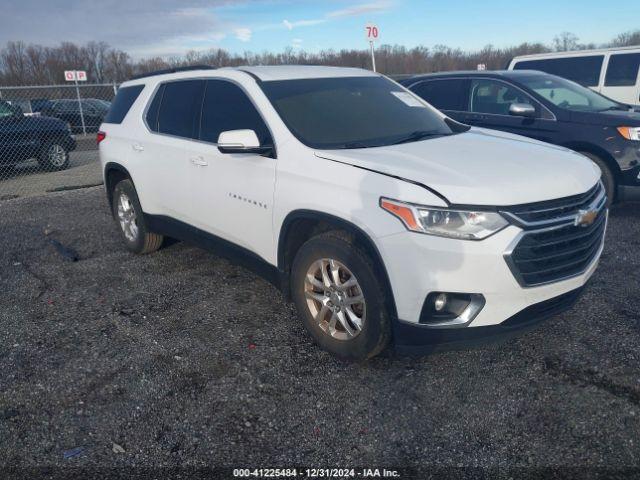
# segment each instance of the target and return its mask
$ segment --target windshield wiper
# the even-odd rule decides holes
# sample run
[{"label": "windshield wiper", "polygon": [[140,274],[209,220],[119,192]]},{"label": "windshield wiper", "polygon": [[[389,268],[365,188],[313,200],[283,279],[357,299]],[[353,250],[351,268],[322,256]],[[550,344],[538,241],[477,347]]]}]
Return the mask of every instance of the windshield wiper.
[{"label": "windshield wiper", "polygon": [[431,137],[447,135],[445,133],[434,131],[423,131],[415,131],[405,137],[390,144],[395,145],[412,142]]},{"label": "windshield wiper", "polygon": [[631,109],[629,107],[625,107],[621,105],[615,105],[599,111],[599,112],[612,111],[627,111]]}]

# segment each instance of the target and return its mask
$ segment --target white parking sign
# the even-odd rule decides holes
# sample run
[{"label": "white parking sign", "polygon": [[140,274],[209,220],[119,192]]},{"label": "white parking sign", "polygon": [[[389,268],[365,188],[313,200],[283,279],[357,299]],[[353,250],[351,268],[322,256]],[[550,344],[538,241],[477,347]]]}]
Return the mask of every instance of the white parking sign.
[{"label": "white parking sign", "polygon": [[65,71],[64,73],[66,82],[67,81],[87,81],[87,76],[86,71],[77,71],[73,70],[75,71]]}]

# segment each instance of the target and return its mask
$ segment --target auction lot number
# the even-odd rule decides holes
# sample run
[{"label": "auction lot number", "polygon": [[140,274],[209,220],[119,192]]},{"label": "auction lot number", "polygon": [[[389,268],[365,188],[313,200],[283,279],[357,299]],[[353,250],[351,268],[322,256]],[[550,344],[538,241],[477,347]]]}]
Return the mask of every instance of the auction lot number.
[{"label": "auction lot number", "polygon": [[295,477],[315,479],[316,478],[395,478],[400,477],[399,473],[395,470],[391,470],[372,468],[358,469],[324,468],[308,468],[300,469],[292,468],[288,469],[272,468],[262,468],[258,469],[233,469],[233,476],[239,478],[249,478],[253,477],[264,478]]}]

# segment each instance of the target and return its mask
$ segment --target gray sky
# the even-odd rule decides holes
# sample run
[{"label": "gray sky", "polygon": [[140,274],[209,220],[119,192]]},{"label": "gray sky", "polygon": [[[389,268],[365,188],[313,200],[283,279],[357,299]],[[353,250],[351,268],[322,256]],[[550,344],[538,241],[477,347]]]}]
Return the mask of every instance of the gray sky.
[{"label": "gray sky", "polygon": [[555,35],[565,31],[574,32],[583,43],[605,43],[620,33],[638,28],[638,17],[632,13],[640,12],[637,0],[630,0],[625,7],[612,8],[600,0],[561,1],[556,0],[352,0],[0,0],[0,46],[10,39],[52,46],[66,40],[82,44],[92,40],[106,42],[131,54],[134,58],[181,55],[190,50],[205,50],[218,47],[235,53],[270,51],[280,52],[286,47],[311,51],[323,49],[368,48],[363,29],[369,21],[378,24],[381,32],[380,43],[396,44],[411,47],[417,45],[431,46],[441,44],[476,51],[488,44],[501,47],[527,42],[551,43]]},{"label": "gray sky", "polygon": [[[107,41],[110,45],[129,50],[146,51],[149,45],[156,45],[161,50],[171,50],[171,41],[208,36],[215,40],[217,32],[221,32],[229,28],[213,13],[216,7],[243,2],[230,0],[15,0],[5,0],[0,17],[0,45],[9,40],[18,40],[46,45],[56,45],[63,41],[82,43],[92,40]],[[148,53],[153,54],[153,48]]]}]

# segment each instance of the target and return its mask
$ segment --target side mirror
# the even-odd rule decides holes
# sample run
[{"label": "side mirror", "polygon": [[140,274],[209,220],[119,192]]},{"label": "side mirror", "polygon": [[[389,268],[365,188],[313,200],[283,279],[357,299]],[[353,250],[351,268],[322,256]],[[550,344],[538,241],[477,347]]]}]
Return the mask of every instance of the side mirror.
[{"label": "side mirror", "polygon": [[536,112],[535,107],[530,104],[526,103],[512,103],[509,108],[509,114],[514,116],[531,117],[535,117]]},{"label": "side mirror", "polygon": [[234,130],[221,132],[217,142],[219,151],[222,153],[253,153],[264,154],[269,152],[274,148],[270,145],[261,146],[255,131],[246,129],[244,130]]}]

